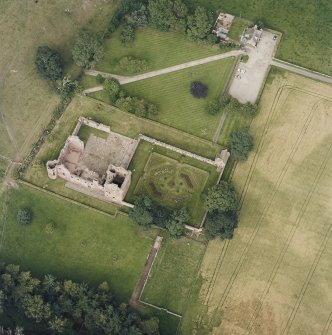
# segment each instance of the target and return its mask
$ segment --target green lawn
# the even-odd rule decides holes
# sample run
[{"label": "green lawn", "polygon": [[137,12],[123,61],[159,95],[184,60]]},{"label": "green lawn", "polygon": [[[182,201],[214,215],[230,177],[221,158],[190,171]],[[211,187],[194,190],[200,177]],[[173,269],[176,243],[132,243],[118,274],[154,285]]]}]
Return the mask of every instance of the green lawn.
[{"label": "green lawn", "polygon": [[[1,80],[1,91],[0,108],[3,114],[0,120],[0,154],[11,158],[15,157],[16,152],[20,150],[21,158],[30,151],[31,145],[35,142],[43,128],[48,122],[54,109],[59,101],[59,97],[46,81],[37,74],[34,62],[37,46],[47,45],[61,52],[65,61],[65,73],[77,74],[77,67],[72,67],[71,50],[74,37],[83,26],[95,32],[101,32],[106,29],[116,5],[116,1],[93,0],[79,4],[74,0],[62,0],[54,1],[50,0],[36,1],[30,1],[1,1],[0,22],[0,31],[5,32],[0,35],[1,54],[0,65],[2,75]],[[71,13],[66,13],[67,8]]]},{"label": "green lawn", "polygon": [[[22,269],[31,270],[36,276],[42,276],[47,273],[51,273],[58,277],[81,281],[96,285],[103,281],[108,281],[113,293],[120,301],[127,301],[132,293],[143,267],[156,233],[155,230],[144,231],[133,224],[127,217],[119,215],[114,219],[70,203],[22,185],[18,191],[13,190],[8,194],[9,200],[8,215],[1,246],[0,261],[22,265]],[[21,226],[16,221],[17,210],[22,207],[30,207],[33,213],[33,221],[27,226]],[[52,221],[56,224],[56,229],[52,235],[48,235],[45,230],[46,224]]]},{"label": "green lawn", "polygon": [[229,37],[230,38],[236,41],[240,41],[240,38],[244,30],[244,29],[253,24],[253,23],[247,20],[243,19],[239,17],[235,17],[232,24],[231,28],[228,35]]},{"label": "green lawn", "polygon": [[332,2],[327,0],[323,1],[283,0],[278,1],[264,0],[259,0],[255,1],[249,0],[184,0],[192,8],[198,5],[204,6],[213,12],[221,9],[234,15],[254,21],[261,19],[268,27],[284,32],[282,42],[279,46],[277,53],[277,57],[296,64],[332,75],[332,60],[331,56],[332,48],[331,38],[332,32],[331,16],[332,10]]},{"label": "green lawn", "polygon": [[[220,114],[214,116],[210,115],[205,111],[205,107],[210,100],[219,97],[224,87],[230,72],[233,62],[233,58],[221,60],[209,63],[195,67],[167,74],[123,86],[130,95],[141,97],[155,104],[159,107],[159,113],[155,120],[203,138],[211,140],[218,125]],[[208,94],[207,98],[199,99],[192,96],[190,92],[190,83],[197,80],[208,85]]]},{"label": "green lawn", "polygon": [[95,128],[93,128],[83,124],[80,129],[77,135],[86,145],[86,143],[92,134],[103,139],[107,139],[109,133],[103,131]]},{"label": "green lawn", "polygon": [[170,32],[162,32],[150,27],[140,28],[136,30],[136,40],[130,45],[123,45],[120,41],[119,36],[123,27],[119,27],[106,42],[106,51],[105,56],[102,62],[98,64],[96,68],[101,71],[122,74],[127,74],[118,65],[119,60],[124,57],[129,56],[144,59],[148,62],[148,71],[154,70],[195,60],[217,54],[222,52],[218,46],[212,46],[203,42],[199,43],[190,41],[183,33],[174,31]]},{"label": "green lawn", "polygon": [[[133,172],[132,177],[132,182],[127,195],[126,200],[133,203],[139,194],[146,193],[157,202],[170,208],[175,208],[188,207],[191,217],[191,225],[199,226],[205,213],[203,196],[209,187],[215,185],[219,175],[215,167],[160,147],[154,146],[146,142],[141,142],[133,158],[129,168]],[[192,185],[189,186],[183,175],[187,175]]]},{"label": "green lawn", "polygon": [[151,272],[150,278],[148,280],[141,299],[146,302],[160,306],[178,314],[182,314],[185,310],[187,306],[188,298],[197,279],[197,272],[201,262],[205,249],[205,244],[186,238],[178,240],[163,240],[161,249],[160,249]]}]

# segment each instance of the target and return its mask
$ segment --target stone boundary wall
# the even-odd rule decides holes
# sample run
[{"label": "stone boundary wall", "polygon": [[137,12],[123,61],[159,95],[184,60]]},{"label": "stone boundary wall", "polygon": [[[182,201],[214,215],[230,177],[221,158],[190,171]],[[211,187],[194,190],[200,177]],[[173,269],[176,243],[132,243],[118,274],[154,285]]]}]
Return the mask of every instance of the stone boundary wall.
[{"label": "stone boundary wall", "polygon": [[80,115],[79,120],[72,134],[73,135],[77,135],[82,125],[83,124],[88,126],[92,128],[99,129],[97,130],[103,131],[107,133],[111,133],[111,131],[110,126],[107,126],[105,125],[94,121],[81,116]]},{"label": "stone boundary wall", "polygon": [[203,162],[214,166],[217,166],[215,161],[212,160],[198,155],[182,149],[176,147],[165,143],[144,135],[140,134],[137,141],[144,140],[152,144],[162,147],[186,156]]}]

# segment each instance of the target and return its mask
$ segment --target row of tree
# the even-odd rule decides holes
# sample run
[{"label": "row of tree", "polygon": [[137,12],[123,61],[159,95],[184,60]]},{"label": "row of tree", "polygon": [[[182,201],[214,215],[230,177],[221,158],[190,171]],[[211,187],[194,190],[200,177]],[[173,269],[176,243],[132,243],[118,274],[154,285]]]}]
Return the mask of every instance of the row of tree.
[{"label": "row of tree", "polygon": [[[214,186],[209,189],[205,199],[205,207],[208,212],[205,224],[205,231],[208,239],[212,239],[219,235],[223,238],[229,239],[233,237],[234,230],[237,226],[238,221],[239,199],[235,189],[231,184],[225,181],[221,181],[220,183]],[[135,202],[135,206],[129,211],[129,217],[137,224],[147,230],[153,224],[162,228],[166,228],[172,238],[178,238],[182,236],[185,230],[185,225],[190,223],[190,216],[187,209],[170,210],[157,203],[147,196],[143,195]]]},{"label": "row of tree", "polygon": [[32,277],[30,272],[20,270],[19,266],[13,265],[2,266],[0,268],[0,313],[10,314],[13,310],[22,316],[22,325],[25,318],[32,321],[37,325],[33,328],[47,334],[76,334],[74,333],[135,335],[148,334],[159,334],[158,328],[159,320],[155,318],[143,320],[135,313],[129,311],[125,304],[117,305],[109,291],[108,283],[104,282],[96,288],[88,287],[85,283],[80,284],[69,280],[61,281],[50,275],[46,275],[42,280]]},{"label": "row of tree", "polygon": [[180,30],[185,32],[190,39],[195,40],[203,40],[209,38],[216,42],[215,35],[211,34],[213,18],[206,10],[204,7],[197,7],[192,15],[189,15],[189,11],[186,5],[180,0],[149,0],[148,5],[148,9],[150,21],[151,24],[158,29],[163,31],[174,30]]},{"label": "row of tree", "polygon": [[129,96],[127,94],[121,87],[118,81],[114,78],[108,78],[104,80],[100,75],[98,78],[98,80],[103,83],[104,89],[108,96],[111,103],[118,107],[120,109],[127,112],[132,113],[140,117],[144,117],[151,118],[155,117],[158,113],[158,107],[154,104],[150,103],[145,100],[141,98]]},{"label": "row of tree", "polygon": [[129,213],[129,217],[137,224],[147,230],[152,224],[154,224],[162,228],[166,228],[172,238],[178,238],[182,236],[184,232],[186,224],[189,224],[190,218],[189,212],[186,208],[182,208],[177,210],[171,210],[156,203],[152,199],[145,195],[143,195],[135,202],[135,206],[131,209]]}]

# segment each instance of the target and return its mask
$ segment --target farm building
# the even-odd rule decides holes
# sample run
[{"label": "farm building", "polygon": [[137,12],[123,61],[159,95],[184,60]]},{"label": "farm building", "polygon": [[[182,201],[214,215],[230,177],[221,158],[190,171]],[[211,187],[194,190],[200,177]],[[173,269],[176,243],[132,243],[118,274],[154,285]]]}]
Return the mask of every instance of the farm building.
[{"label": "farm building", "polygon": [[232,23],[234,19],[234,16],[230,14],[224,13],[220,13],[215,23],[214,28],[212,32],[215,34],[221,39],[226,41],[229,40],[228,34],[231,27]]},{"label": "farm building", "polygon": [[257,25],[254,26],[246,29],[242,37],[241,42],[244,46],[245,45],[253,47],[256,47],[261,38],[262,33],[263,31],[262,29],[258,29]]}]

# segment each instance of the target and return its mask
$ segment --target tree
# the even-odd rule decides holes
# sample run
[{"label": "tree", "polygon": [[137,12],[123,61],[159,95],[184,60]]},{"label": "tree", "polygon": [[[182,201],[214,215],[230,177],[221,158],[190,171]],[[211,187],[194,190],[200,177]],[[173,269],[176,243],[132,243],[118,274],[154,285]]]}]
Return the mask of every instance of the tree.
[{"label": "tree", "polygon": [[225,109],[228,105],[230,102],[232,98],[229,94],[226,94],[222,95],[222,96],[220,100],[220,107],[221,109]]},{"label": "tree", "polygon": [[108,95],[112,103],[115,103],[119,96],[121,89],[121,87],[118,81],[114,78],[106,78],[104,82],[104,89]]},{"label": "tree", "polygon": [[56,83],[56,87],[59,93],[64,99],[68,99],[72,97],[76,91],[77,92],[79,90],[79,86],[77,81],[75,80],[71,80],[70,76],[64,76],[61,80],[57,80]]},{"label": "tree", "polygon": [[51,315],[51,311],[50,306],[49,304],[45,304],[41,295],[28,295],[24,297],[22,302],[25,315],[29,318],[33,319],[37,322],[41,322],[41,321],[49,319]]},{"label": "tree", "polygon": [[247,160],[248,156],[253,147],[253,139],[249,132],[248,128],[244,128],[239,130],[234,131],[231,135],[230,147],[231,155],[237,160]]},{"label": "tree", "polygon": [[150,319],[142,321],[140,327],[143,333],[149,335],[159,335],[159,319],[156,317],[155,317],[150,318]]},{"label": "tree", "polygon": [[147,25],[148,23],[148,11],[145,5],[142,5],[139,9],[132,12],[130,14],[127,19],[127,22],[135,27],[142,27]]},{"label": "tree", "polygon": [[258,108],[257,104],[246,103],[241,106],[241,111],[245,116],[249,117],[253,117],[257,114]]},{"label": "tree", "polygon": [[218,99],[214,99],[214,100],[209,101],[207,105],[206,104],[206,109],[207,113],[211,114],[212,115],[216,115],[221,109],[221,107],[220,103]]},{"label": "tree", "polygon": [[30,209],[28,208],[21,208],[17,213],[17,222],[22,225],[26,225],[30,223],[32,219],[32,213]]},{"label": "tree", "polygon": [[190,217],[187,209],[183,208],[173,212],[170,219],[169,220],[166,224],[166,227],[170,234],[171,238],[179,238],[182,236],[185,229],[185,225],[189,222]]},{"label": "tree", "polygon": [[134,74],[139,72],[146,71],[148,67],[148,64],[146,60],[133,57],[129,56],[123,58],[119,61],[119,65],[121,69],[126,71],[129,74]]},{"label": "tree", "polygon": [[88,32],[83,30],[78,35],[76,39],[72,50],[72,54],[75,64],[84,68],[90,68],[94,67],[96,63],[102,59],[104,54],[104,50],[103,45],[100,39],[96,36]]},{"label": "tree", "polygon": [[223,238],[228,239],[232,239],[234,230],[237,226],[238,221],[237,218],[237,212],[233,211],[223,212],[218,210],[214,210],[216,211],[209,212],[206,218],[205,227],[206,235],[208,239],[212,239],[219,235]]},{"label": "tree", "polygon": [[205,205],[208,211],[211,212],[215,210],[226,211],[237,211],[239,204],[238,196],[233,186],[229,183],[225,181],[221,181],[220,183],[212,187],[208,191],[208,193],[205,201]]},{"label": "tree", "polygon": [[137,224],[141,226],[146,229],[149,228],[153,221],[153,218],[151,212],[152,203],[151,199],[145,196],[140,197],[135,203],[134,208],[131,209],[129,213],[129,217]]},{"label": "tree", "polygon": [[133,25],[129,24],[125,24],[121,33],[120,34],[120,40],[122,44],[127,44],[132,43],[135,39],[135,29]]},{"label": "tree", "polygon": [[187,34],[190,38],[194,40],[204,39],[210,34],[212,24],[204,7],[197,7],[193,16],[189,16],[188,19],[188,25]]},{"label": "tree", "polygon": [[55,316],[54,319],[50,320],[48,323],[49,329],[52,331],[57,334],[60,334],[64,332],[66,327],[66,320],[62,318]]},{"label": "tree", "polygon": [[42,46],[37,49],[35,60],[35,63],[37,67],[37,70],[42,77],[49,80],[57,80],[61,78],[63,74],[63,60],[60,54],[56,51],[52,49],[47,46]]},{"label": "tree", "polygon": [[208,90],[208,86],[199,81],[195,81],[193,82],[192,82],[190,87],[190,91],[193,96],[197,98],[205,98],[207,95]]},{"label": "tree", "polygon": [[184,30],[186,25],[186,18],[188,10],[185,4],[180,0],[174,0],[176,1],[168,0],[149,0],[148,8],[150,16],[150,23],[158,29],[163,31],[167,31],[171,29],[180,29]]}]

